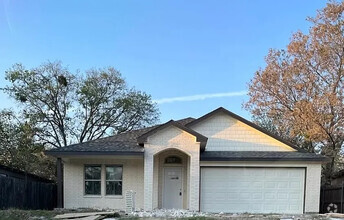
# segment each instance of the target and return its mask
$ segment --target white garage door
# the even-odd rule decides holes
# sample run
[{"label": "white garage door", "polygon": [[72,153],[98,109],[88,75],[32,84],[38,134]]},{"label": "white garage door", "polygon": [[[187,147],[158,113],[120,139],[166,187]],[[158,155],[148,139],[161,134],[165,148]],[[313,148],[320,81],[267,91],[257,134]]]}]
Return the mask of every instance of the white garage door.
[{"label": "white garage door", "polygon": [[305,168],[232,168],[201,168],[201,211],[208,212],[215,212],[238,213],[244,212],[253,213],[294,213],[296,214],[303,213]]}]

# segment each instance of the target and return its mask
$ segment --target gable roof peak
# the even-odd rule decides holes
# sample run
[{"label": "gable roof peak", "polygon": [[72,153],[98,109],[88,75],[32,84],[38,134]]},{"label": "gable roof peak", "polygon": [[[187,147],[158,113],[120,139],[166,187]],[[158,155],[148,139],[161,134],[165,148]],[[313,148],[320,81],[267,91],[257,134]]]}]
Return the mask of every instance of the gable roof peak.
[{"label": "gable roof peak", "polygon": [[183,125],[173,120],[171,120],[143,134],[137,138],[137,142],[142,145],[143,144],[147,141],[148,137],[170,126],[174,126],[196,137],[196,141],[201,143],[201,151],[204,151],[208,138],[190,128]]},{"label": "gable roof peak", "polygon": [[275,139],[300,152],[304,152],[306,151],[296,146],[292,143],[276,135],[271,132],[244,118],[228,110],[223,107],[220,107],[204,115],[197,119],[190,122],[185,125],[187,127],[191,127],[215,115],[219,113],[223,113],[247,125],[271,137]]}]

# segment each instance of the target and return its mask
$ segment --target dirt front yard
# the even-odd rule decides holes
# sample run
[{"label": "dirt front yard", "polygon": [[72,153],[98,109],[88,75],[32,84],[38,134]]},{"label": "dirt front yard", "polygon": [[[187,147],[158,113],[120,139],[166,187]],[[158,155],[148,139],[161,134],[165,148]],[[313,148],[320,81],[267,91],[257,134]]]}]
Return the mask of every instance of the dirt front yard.
[{"label": "dirt front yard", "polygon": [[[151,212],[134,212],[127,215],[121,212],[115,216],[103,216],[103,220],[130,220],[134,219],[137,220],[141,219],[148,220],[176,219],[191,220],[212,220],[210,219],[219,220],[229,219],[232,220],[261,220],[259,219],[268,220],[314,220],[331,220],[344,219],[344,214],[315,214],[293,215],[265,214],[251,214],[247,213],[241,214],[231,214],[221,213],[215,214],[207,213],[193,212],[185,210],[156,210]],[[0,220],[45,220],[54,219],[55,216],[67,213],[78,213],[89,212],[94,211],[99,212],[99,210],[80,209],[81,210],[70,210],[62,209],[49,211],[45,210],[26,210],[10,209],[8,210],[0,210]],[[75,220],[78,218],[72,218]]]}]

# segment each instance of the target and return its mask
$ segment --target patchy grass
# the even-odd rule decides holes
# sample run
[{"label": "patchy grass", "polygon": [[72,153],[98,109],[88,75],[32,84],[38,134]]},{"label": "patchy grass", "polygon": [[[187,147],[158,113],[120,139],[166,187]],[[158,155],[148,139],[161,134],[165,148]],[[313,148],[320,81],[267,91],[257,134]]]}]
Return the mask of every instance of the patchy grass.
[{"label": "patchy grass", "polygon": [[10,209],[6,210],[0,210],[0,220],[10,220],[8,219],[15,220],[20,220],[37,219],[46,220],[53,219],[54,216],[61,213],[61,212],[45,210],[23,210],[13,209]]},{"label": "patchy grass", "polygon": [[215,220],[220,218],[208,217],[203,217],[198,216],[192,217],[147,217],[129,216],[122,216],[118,219],[123,220],[176,220],[174,219],[183,220]]},{"label": "patchy grass", "polygon": [[179,218],[182,220],[214,220],[217,218],[211,217],[197,216],[199,217],[191,217]]},{"label": "patchy grass", "polygon": [[[13,209],[9,209],[7,210],[0,210],[0,220],[52,220],[54,216],[60,214],[76,212],[91,212],[96,210],[25,210]],[[178,219],[185,220],[214,220],[217,218],[207,217],[186,217],[184,218],[180,218]],[[131,220],[148,219],[132,216],[124,216],[120,217],[121,220]],[[117,213],[113,216],[106,216],[109,217],[114,217],[118,218],[118,213]],[[158,219],[163,219],[165,218],[160,218],[152,217],[155,219],[160,220]],[[151,218],[147,218],[149,219],[153,219]]]},{"label": "patchy grass", "polygon": [[[74,210],[70,209],[70,210],[65,209],[47,210],[28,210],[12,209],[8,209],[6,210],[0,210],[0,220],[49,220],[53,219],[53,217],[60,214],[68,213],[72,213],[93,212],[100,212],[103,210],[83,209],[78,209]],[[118,213],[116,213],[112,216],[108,216],[111,217],[118,217]]]},{"label": "patchy grass", "polygon": [[129,216],[125,216],[120,218],[122,220],[138,220],[141,218],[139,217]]},{"label": "patchy grass", "polygon": [[[142,217],[123,215],[120,217],[118,213],[117,213],[112,216],[107,216],[114,218],[120,218],[120,220],[153,220],[151,219],[159,220],[163,220],[167,219],[174,220],[172,219],[189,220],[223,220],[227,219],[238,220],[259,220],[263,219],[268,220],[280,220],[281,218],[307,220],[312,219],[321,220],[325,220],[331,219],[330,216],[324,215],[316,215],[318,214],[310,215],[288,215],[266,214],[228,214],[209,216],[182,217],[178,218],[179,217]],[[95,212],[106,211],[104,210],[81,209],[71,210],[64,209],[48,210],[27,210],[11,209],[6,210],[0,210],[0,220],[52,220],[54,216],[59,214],[70,213]]]}]

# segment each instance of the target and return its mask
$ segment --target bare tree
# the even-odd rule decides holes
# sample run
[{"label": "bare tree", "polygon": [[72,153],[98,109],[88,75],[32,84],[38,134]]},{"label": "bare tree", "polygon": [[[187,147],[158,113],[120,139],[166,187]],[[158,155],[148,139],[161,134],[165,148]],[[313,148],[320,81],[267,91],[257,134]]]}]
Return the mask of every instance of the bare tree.
[{"label": "bare tree", "polygon": [[152,101],[150,96],[143,92],[128,88],[120,73],[113,68],[93,69],[86,71],[85,77],[79,74],[72,74],[67,68],[62,66],[61,62],[48,62],[38,67],[29,70],[24,68],[21,64],[14,65],[11,69],[6,72],[6,79],[12,83],[3,89],[9,95],[19,101],[24,117],[37,126],[36,140],[40,143],[54,147],[62,147],[72,143],[87,141],[100,138],[115,133],[119,133],[152,124],[156,122],[159,114],[156,105]]}]

